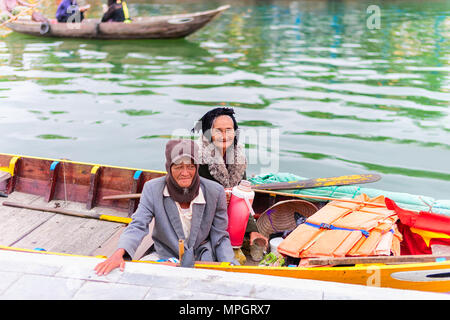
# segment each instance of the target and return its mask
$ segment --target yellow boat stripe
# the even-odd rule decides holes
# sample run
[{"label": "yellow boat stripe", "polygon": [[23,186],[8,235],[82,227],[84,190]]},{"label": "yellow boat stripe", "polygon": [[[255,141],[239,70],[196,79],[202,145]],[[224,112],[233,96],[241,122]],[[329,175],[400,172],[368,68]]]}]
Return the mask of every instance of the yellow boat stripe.
[{"label": "yellow boat stripe", "polygon": [[11,176],[14,176],[15,167],[17,162],[20,158],[20,156],[13,156],[13,157],[10,161],[10,163],[8,167],[0,167],[0,171],[2,171],[7,172],[11,174]]},{"label": "yellow boat stripe", "polygon": [[29,249],[20,248],[16,247],[11,247],[0,245],[0,249],[10,251],[26,252],[31,253],[38,253],[63,256],[68,256],[87,257],[95,257],[93,256],[89,256],[79,255],[64,253],[56,252],[44,251]]},{"label": "yellow boat stripe", "polygon": [[95,165],[111,168],[130,170],[136,171],[137,170],[141,170],[144,172],[158,173],[163,174],[167,174],[167,172],[165,171],[151,170],[147,170],[134,168],[117,166],[109,165],[104,165],[92,163],[75,161],[70,160],[66,160],[47,158],[31,156],[20,156],[12,154],[0,153],[0,155],[2,155],[14,157],[21,157],[40,160],[55,161],[65,162],[68,163],[84,165],[93,166],[97,166]]},{"label": "yellow boat stripe", "polygon": [[96,166],[93,166],[91,170],[91,174],[96,174],[100,167],[99,165],[94,165]]}]

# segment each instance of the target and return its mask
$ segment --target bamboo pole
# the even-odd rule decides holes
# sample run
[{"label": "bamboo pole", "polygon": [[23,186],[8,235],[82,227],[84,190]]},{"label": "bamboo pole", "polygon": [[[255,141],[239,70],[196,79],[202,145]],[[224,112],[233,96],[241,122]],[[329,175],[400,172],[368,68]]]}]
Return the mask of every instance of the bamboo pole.
[{"label": "bamboo pole", "polygon": [[368,202],[349,199],[339,199],[330,197],[318,196],[307,195],[290,193],[273,191],[267,190],[254,190],[255,192],[262,193],[277,195],[284,196],[301,198],[318,199],[316,200],[336,201],[345,202],[364,205],[370,205],[380,207],[384,207],[387,205],[380,203]]},{"label": "bamboo pole", "polygon": [[[357,204],[370,205],[381,207],[385,207],[385,204],[369,202],[360,201],[349,199],[341,199],[329,197],[298,194],[282,192],[277,191],[265,190],[254,189],[253,191],[259,193],[263,193],[284,196],[302,198],[307,198],[320,200],[331,201],[336,201],[353,203]],[[134,194],[125,194],[121,195],[107,196],[103,197],[103,200],[111,200],[132,199],[136,199],[141,197],[141,193],[136,193]]]},{"label": "bamboo pole", "polygon": [[101,199],[105,200],[114,200],[131,199],[138,199],[142,196],[141,195],[140,193],[136,193],[132,194],[124,194],[120,195],[106,196]]}]

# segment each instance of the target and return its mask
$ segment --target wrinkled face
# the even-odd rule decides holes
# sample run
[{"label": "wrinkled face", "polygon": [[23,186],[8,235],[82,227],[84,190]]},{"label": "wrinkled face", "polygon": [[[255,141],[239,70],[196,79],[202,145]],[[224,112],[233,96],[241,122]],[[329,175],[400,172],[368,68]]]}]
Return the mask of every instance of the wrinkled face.
[{"label": "wrinkled face", "polygon": [[234,124],[232,118],[226,115],[223,115],[218,117],[214,120],[213,125],[211,131],[212,141],[217,148],[225,150],[229,148],[233,144],[235,136]]},{"label": "wrinkled face", "polygon": [[190,158],[182,158],[171,166],[171,173],[177,184],[182,188],[187,188],[191,186],[193,180],[196,173],[196,166]]}]

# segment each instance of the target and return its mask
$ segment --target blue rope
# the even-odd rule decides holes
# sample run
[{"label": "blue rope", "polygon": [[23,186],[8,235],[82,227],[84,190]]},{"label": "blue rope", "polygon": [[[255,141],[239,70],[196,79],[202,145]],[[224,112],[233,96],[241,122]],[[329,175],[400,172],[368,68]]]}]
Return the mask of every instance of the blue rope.
[{"label": "blue rope", "polygon": [[360,231],[366,238],[369,237],[370,233],[368,231],[361,229],[354,229],[337,227],[330,224],[324,223],[322,223],[319,225],[308,222],[305,222],[305,224],[319,229],[334,230],[354,231]]}]

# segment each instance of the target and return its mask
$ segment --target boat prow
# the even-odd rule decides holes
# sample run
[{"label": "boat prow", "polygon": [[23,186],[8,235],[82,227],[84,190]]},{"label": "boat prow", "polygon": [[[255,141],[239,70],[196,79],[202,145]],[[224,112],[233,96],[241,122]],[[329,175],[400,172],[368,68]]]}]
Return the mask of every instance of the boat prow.
[{"label": "boat prow", "polygon": [[43,37],[70,38],[99,39],[170,39],[183,38],[195,32],[205,26],[221,13],[230,8],[228,4],[213,10],[191,13],[164,16],[144,17],[135,17],[131,23],[113,22],[100,23],[98,19],[86,19],[81,23],[60,23],[52,21],[49,23],[45,23],[23,20],[17,20],[6,25],[7,27],[16,32],[29,35]]}]

